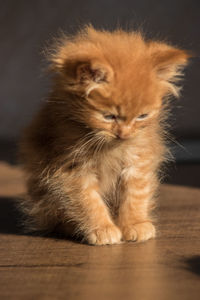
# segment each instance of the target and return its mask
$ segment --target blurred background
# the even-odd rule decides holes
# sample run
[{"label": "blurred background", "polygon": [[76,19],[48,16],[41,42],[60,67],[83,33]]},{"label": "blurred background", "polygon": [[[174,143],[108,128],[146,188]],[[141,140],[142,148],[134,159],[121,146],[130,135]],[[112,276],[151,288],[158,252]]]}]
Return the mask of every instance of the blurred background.
[{"label": "blurred background", "polygon": [[17,163],[16,155],[17,143],[21,132],[39,108],[48,90],[49,80],[42,71],[45,65],[42,49],[56,37],[61,30],[70,34],[76,32],[84,23],[92,23],[96,28],[112,30],[119,26],[126,30],[142,29],[148,38],[164,39],[179,47],[193,51],[195,55],[185,73],[184,86],[180,100],[174,100],[171,121],[172,125],[172,133],[176,138],[177,142],[172,142],[171,146],[175,159],[175,163],[170,163],[165,181],[170,183],[200,187],[200,80],[200,62],[199,58],[200,48],[200,0],[170,0],[166,1],[158,0],[103,0],[99,1],[91,0],[36,0],[32,1],[22,0],[1,1],[0,18],[1,25],[0,30],[1,41],[0,54],[1,65],[0,80],[0,160],[13,164]]}]

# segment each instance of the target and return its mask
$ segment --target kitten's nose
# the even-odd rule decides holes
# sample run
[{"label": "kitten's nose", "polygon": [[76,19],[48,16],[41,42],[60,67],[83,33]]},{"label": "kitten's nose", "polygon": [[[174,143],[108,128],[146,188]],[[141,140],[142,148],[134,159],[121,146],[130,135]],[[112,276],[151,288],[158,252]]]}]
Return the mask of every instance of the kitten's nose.
[{"label": "kitten's nose", "polygon": [[123,130],[118,130],[117,135],[116,136],[121,139],[128,139],[130,136],[130,128],[127,128]]},{"label": "kitten's nose", "polygon": [[115,135],[117,136],[117,138],[121,139],[125,139],[129,138],[129,135],[119,134]]}]

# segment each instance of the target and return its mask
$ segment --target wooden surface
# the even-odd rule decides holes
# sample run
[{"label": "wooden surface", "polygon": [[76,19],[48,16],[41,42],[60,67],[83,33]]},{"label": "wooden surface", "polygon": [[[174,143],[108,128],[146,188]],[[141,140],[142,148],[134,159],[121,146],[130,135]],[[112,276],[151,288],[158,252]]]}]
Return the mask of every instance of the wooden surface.
[{"label": "wooden surface", "polygon": [[21,172],[18,168],[9,166],[5,164],[0,164],[0,299],[96,299],[133,299],[137,300],[144,299],[171,299],[200,299],[200,189],[166,185],[161,187],[158,215],[158,222],[159,234],[158,238],[141,244],[131,243],[109,246],[90,246],[81,244],[77,242],[53,237],[43,237],[23,235],[17,227],[19,214],[14,207],[14,199],[20,194],[24,192],[24,187]]}]

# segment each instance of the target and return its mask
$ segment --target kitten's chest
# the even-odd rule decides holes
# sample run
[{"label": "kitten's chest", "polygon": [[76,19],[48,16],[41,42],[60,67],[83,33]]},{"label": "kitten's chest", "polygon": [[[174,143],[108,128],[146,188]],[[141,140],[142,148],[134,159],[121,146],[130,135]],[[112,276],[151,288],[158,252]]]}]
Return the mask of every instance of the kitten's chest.
[{"label": "kitten's chest", "polygon": [[129,164],[134,164],[133,160],[130,158],[134,155],[130,152],[122,149],[121,151],[114,151],[109,153],[109,154],[102,157],[98,165],[97,174],[99,181],[100,191],[102,195],[110,199],[114,197],[116,198],[117,193],[118,193],[121,175],[124,168]]},{"label": "kitten's chest", "polygon": [[120,178],[121,170],[122,168],[120,164],[116,162],[114,163],[113,161],[108,163],[105,162],[100,165],[98,169],[98,177],[99,181],[100,191],[103,196],[109,197],[113,196],[117,187],[118,182]]}]

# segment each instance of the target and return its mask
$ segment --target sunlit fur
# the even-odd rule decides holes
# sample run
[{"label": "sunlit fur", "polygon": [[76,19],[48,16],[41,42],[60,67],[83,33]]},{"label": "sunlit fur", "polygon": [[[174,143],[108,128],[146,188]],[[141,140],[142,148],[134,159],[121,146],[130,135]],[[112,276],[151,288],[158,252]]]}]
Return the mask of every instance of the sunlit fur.
[{"label": "sunlit fur", "polygon": [[178,96],[179,90],[176,84],[180,77],[182,68],[186,65],[189,55],[184,51],[173,47],[161,42],[145,40],[140,33],[136,32],[129,33],[119,30],[112,32],[98,31],[88,25],[83,30],[73,37],[63,37],[54,48],[49,51],[50,69],[53,75],[53,86],[45,104],[27,130],[21,144],[21,154],[27,181],[28,195],[21,203],[21,208],[27,217],[27,225],[30,230],[47,231],[59,230],[68,235],[82,236],[83,240],[91,244],[101,245],[118,243],[122,240],[133,241],[143,241],[156,236],[151,211],[154,206],[155,194],[159,180],[158,176],[160,165],[166,158],[167,150],[165,144],[163,121],[166,117],[166,101],[171,95]]}]

